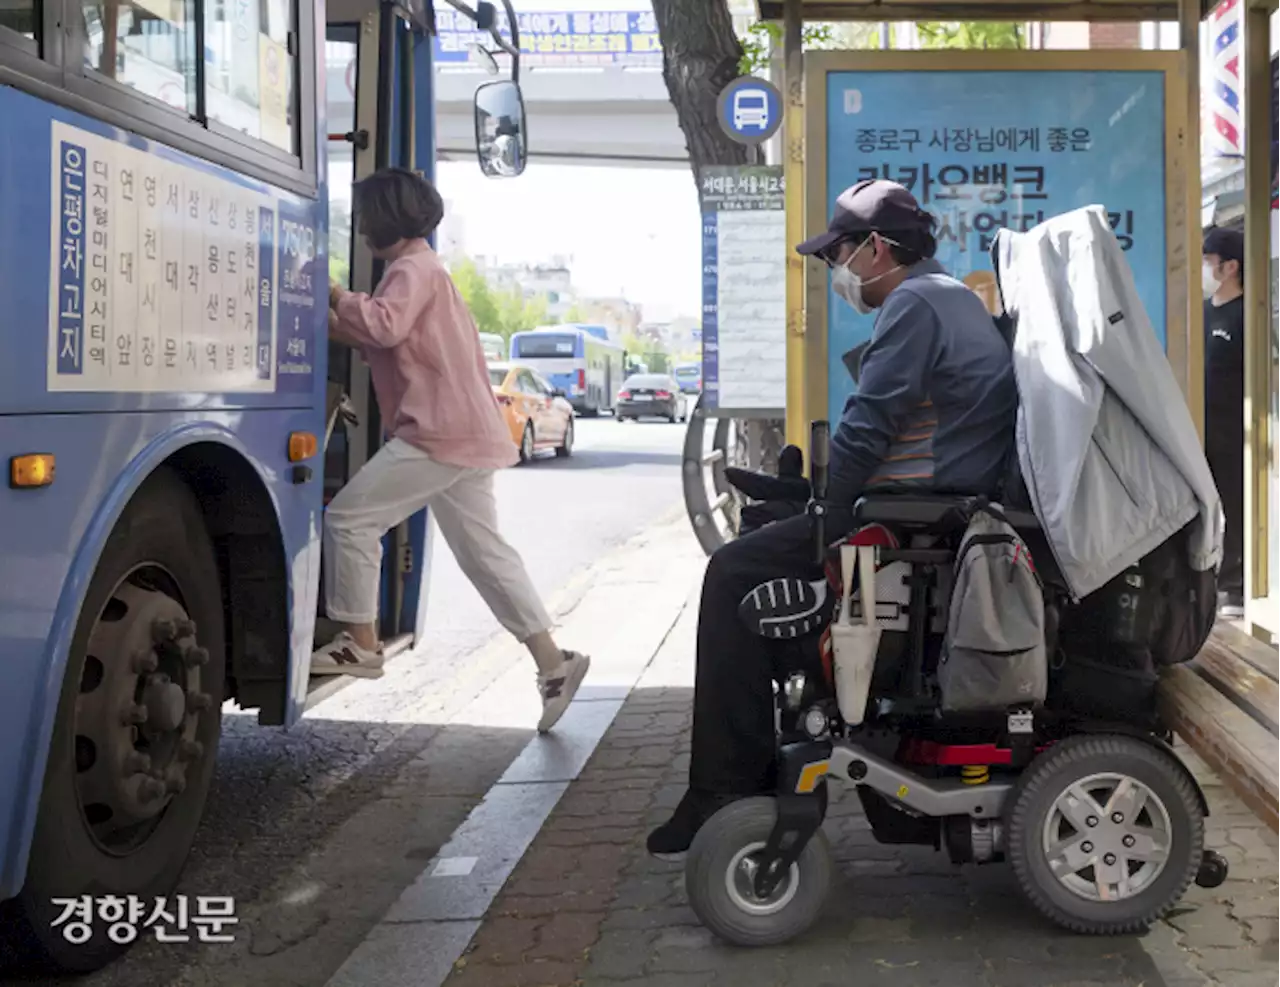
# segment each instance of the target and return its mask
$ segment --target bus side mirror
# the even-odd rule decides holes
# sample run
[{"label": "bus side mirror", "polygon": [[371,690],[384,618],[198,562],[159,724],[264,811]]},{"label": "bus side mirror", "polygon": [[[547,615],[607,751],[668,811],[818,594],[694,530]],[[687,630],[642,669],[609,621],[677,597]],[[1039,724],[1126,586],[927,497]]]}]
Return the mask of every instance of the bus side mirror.
[{"label": "bus side mirror", "polygon": [[526,152],[525,109],[519,84],[511,80],[499,80],[480,85],[475,94],[475,140],[480,167],[484,176],[499,178],[516,177],[524,172],[526,164]]}]

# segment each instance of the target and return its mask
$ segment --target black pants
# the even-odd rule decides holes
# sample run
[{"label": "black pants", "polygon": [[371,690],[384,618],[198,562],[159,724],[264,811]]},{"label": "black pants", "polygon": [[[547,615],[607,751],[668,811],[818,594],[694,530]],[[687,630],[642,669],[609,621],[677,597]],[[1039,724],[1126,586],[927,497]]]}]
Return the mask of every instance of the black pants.
[{"label": "black pants", "polygon": [[1244,492],[1245,480],[1244,473],[1243,434],[1238,443],[1230,440],[1208,443],[1207,456],[1222,503],[1225,520],[1223,558],[1218,581],[1219,588],[1233,598],[1232,602],[1243,602],[1244,590]]},{"label": "black pants", "polygon": [[[754,634],[738,616],[738,605],[749,592],[763,582],[785,575],[817,580],[823,574],[816,561],[811,521],[804,515],[777,522],[725,545],[712,556],[705,576],[699,615],[690,776],[690,788],[715,794],[752,795],[772,790],[776,750],[772,682],[799,668],[809,675],[820,674],[817,637],[784,650]],[[826,535],[830,542],[853,528],[852,517],[830,517]]]}]

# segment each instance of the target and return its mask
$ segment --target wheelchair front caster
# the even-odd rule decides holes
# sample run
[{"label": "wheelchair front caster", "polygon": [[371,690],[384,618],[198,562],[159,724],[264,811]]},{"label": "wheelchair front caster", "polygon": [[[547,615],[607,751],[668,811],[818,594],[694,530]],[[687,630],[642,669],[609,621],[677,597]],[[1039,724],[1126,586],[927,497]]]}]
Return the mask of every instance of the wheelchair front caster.
[{"label": "wheelchair front caster", "polygon": [[776,800],[771,797],[757,797],[734,802],[719,811],[698,832],[686,860],[686,889],[691,907],[702,923],[719,938],[738,946],[770,946],[787,942],[807,930],[818,918],[830,888],[834,862],[828,842],[820,829],[813,833],[797,859],[764,897],[757,893],[757,877],[760,862],[777,820]]},{"label": "wheelchair front caster", "polygon": [[1216,888],[1222,885],[1228,876],[1229,868],[1228,862],[1223,855],[1213,850],[1205,850],[1195,880],[1197,886],[1208,889]]}]

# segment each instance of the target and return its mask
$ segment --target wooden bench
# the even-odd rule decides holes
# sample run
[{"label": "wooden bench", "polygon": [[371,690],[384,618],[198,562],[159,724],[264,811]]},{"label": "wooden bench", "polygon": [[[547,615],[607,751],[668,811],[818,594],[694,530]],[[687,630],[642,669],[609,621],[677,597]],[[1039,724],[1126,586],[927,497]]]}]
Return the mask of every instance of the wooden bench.
[{"label": "wooden bench", "polygon": [[1277,651],[1231,625],[1222,621],[1216,626],[1204,648],[1193,662],[1165,670],[1161,684],[1161,710],[1168,723],[1273,831],[1278,831],[1278,806],[1280,802],[1280,733],[1277,722],[1280,693]]}]

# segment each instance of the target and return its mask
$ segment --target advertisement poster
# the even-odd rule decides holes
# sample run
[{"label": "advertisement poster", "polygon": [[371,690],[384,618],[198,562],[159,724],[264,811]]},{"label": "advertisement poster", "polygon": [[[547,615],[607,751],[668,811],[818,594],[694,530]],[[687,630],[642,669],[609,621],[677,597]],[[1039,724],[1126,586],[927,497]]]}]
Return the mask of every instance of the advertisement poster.
[{"label": "advertisement poster", "polygon": [[198,166],[182,163],[176,153],[161,155],[59,122],[52,123],[53,164],[47,389],[52,392],[243,392],[310,391],[315,357],[306,351],[306,340],[315,335],[314,270],[318,262],[314,223],[306,209]]},{"label": "advertisement poster", "polygon": [[[593,66],[614,65],[662,67],[662,56],[657,27],[652,10],[640,11],[518,12],[516,16],[522,55],[520,64],[531,66]],[[478,32],[470,18],[443,5],[437,5],[436,14],[437,31],[434,58],[438,64],[465,64],[474,60],[470,46],[476,43],[492,49],[492,40],[487,32]],[[498,32],[509,39],[505,14],[498,10]]]},{"label": "advertisement poster", "polygon": [[[1131,267],[1146,311],[1163,343],[1166,317],[1164,75],[1157,71],[897,71],[893,72],[830,72],[827,77],[827,213],[842,190],[863,179],[885,178],[905,185],[937,220],[938,260],[948,272],[982,293],[993,290],[989,249],[997,229],[1027,230],[1052,216],[1091,204],[1103,204]],[[828,413],[835,421],[854,387],[841,356],[870,338],[875,316],[861,316],[828,291]]]}]

